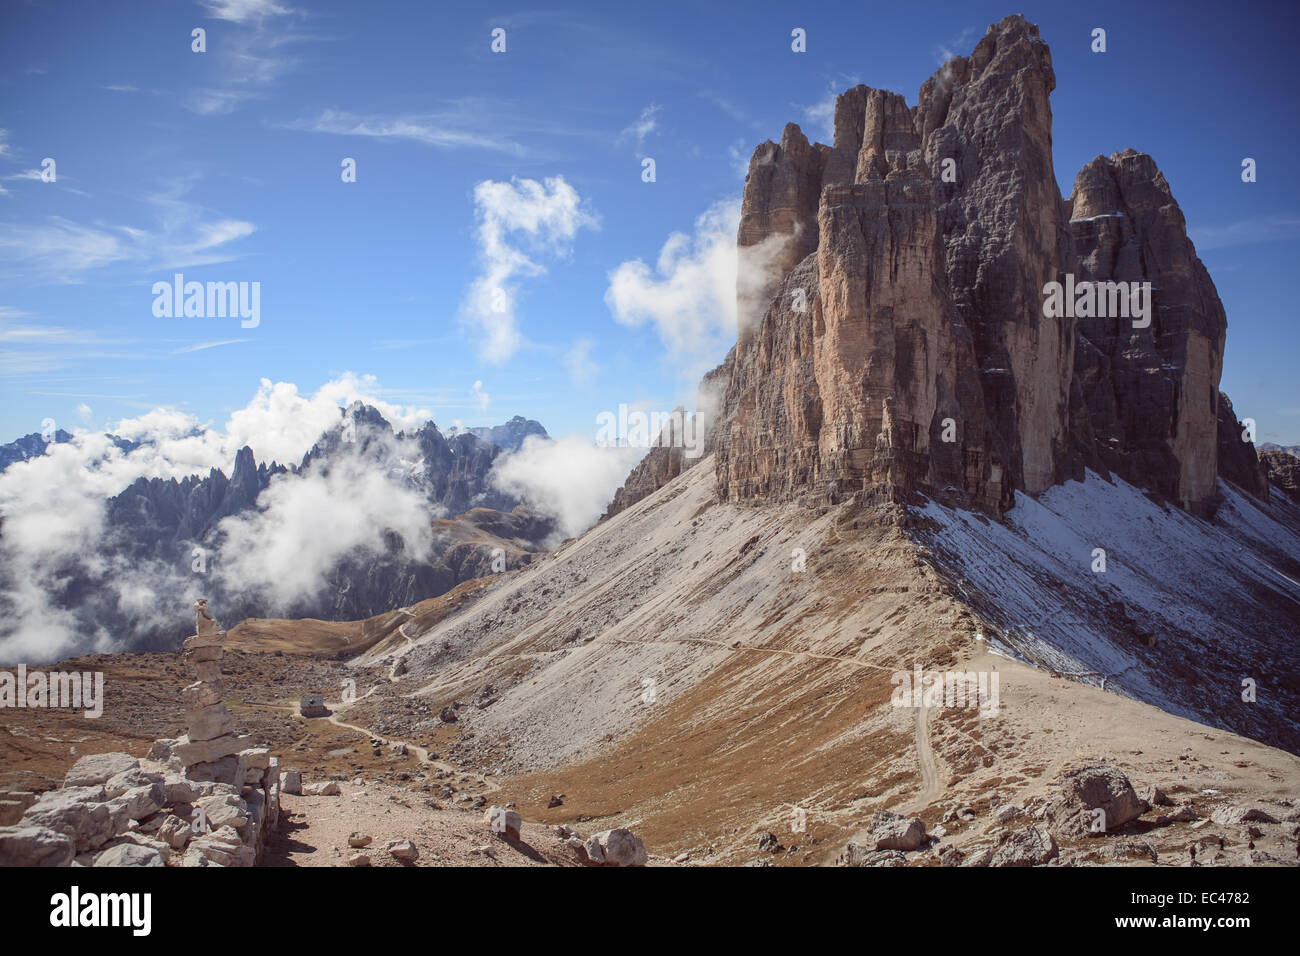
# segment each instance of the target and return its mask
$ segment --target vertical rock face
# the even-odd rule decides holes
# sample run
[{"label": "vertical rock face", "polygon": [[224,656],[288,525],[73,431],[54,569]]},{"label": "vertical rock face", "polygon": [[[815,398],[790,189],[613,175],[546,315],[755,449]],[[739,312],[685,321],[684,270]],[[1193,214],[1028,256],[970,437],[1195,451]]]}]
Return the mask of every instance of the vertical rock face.
[{"label": "vertical rock face", "polygon": [[[820,319],[813,337],[813,364],[823,402],[823,426],[818,439],[823,475],[840,491],[874,488],[962,485],[962,471],[955,431],[966,422],[957,398],[958,358],[953,333],[955,314],[945,294],[932,186],[917,152],[891,155],[892,162],[865,144],[857,170],[870,178],[856,185],[830,186],[824,191],[820,219],[823,242],[818,258]],[[954,441],[941,441],[945,419],[951,423]],[[975,412],[982,411],[977,396],[973,395]],[[961,350],[969,368],[969,348]]]},{"label": "vertical rock face", "polygon": [[718,437],[715,467],[722,494],[732,499],[792,497],[814,486],[820,478],[819,441],[823,416],[821,395],[813,367],[813,324],[821,306],[817,293],[817,257],[810,254],[782,280],[772,301],[751,335],[740,342],[732,355],[732,368]]},{"label": "vertical rock face", "polygon": [[1269,485],[1273,472],[1270,466],[1269,451],[1258,452],[1236,416],[1232,403],[1224,392],[1218,392],[1217,443],[1219,475],[1262,500],[1269,500]]},{"label": "vertical rock face", "polygon": [[754,246],[775,235],[792,237],[787,253],[778,263],[778,271],[783,273],[817,248],[817,212],[827,147],[811,145],[797,125],[790,123],[785,128],[779,145],[768,141],[758,147],[751,160],[748,180],[753,179],[753,188],[746,188],[742,201],[741,218],[738,234],[738,245],[742,248]]},{"label": "vertical rock face", "polygon": [[[922,86],[915,109],[897,94],[858,86],[837,98],[834,145],[810,144],[794,125],[755,151],[746,181],[738,240],[741,250],[784,238],[763,284],[767,304],[742,331],[726,366],[729,379],[716,441],[719,494],[729,500],[905,494],[918,489],[997,514],[1012,504],[1015,490],[1036,493],[1090,468],[1112,470],[1198,512],[1213,506],[1220,430],[1218,388],[1226,321],[1214,287],[1188,240],[1182,215],[1151,158],[1131,151],[1091,162],[1080,174],[1070,200],[1061,199],[1052,163],[1050,94],[1056,84],[1049,51],[1033,25],[1014,15],[991,27],[969,57],[955,57]],[[1044,315],[1049,282],[1152,282],[1151,327],[1134,330],[1130,319]]]},{"label": "vertical rock face", "polygon": [[1079,172],[1069,201],[1071,230],[1078,257],[1077,279],[1081,281],[1151,283],[1150,324],[1140,329],[1128,316],[1081,317],[1077,319],[1081,346],[1076,366],[1103,465],[1130,481],[1145,486],[1197,512],[1210,509],[1215,494],[1219,383],[1227,319],[1214,286],[1187,236],[1184,218],[1153,158],[1130,149],[1107,158],[1098,156]]},{"label": "vertical rock face", "polygon": [[[716,461],[722,494],[730,498],[913,489],[921,486],[957,493],[975,506],[996,510],[1008,504],[1012,487],[1043,488],[1054,482],[1064,467],[1073,328],[1041,317],[1041,286],[1057,276],[1068,241],[1051,164],[1049,93],[1054,83],[1049,54],[1033,28],[1016,16],[991,29],[970,60],[957,59],[928,82],[915,112],[900,95],[858,86],[837,98],[834,147],[805,148],[788,126],[779,148],[766,143],[755,152],[745,190],[744,211],[799,209],[798,215],[741,218],[741,246],[785,230],[799,252],[816,236],[816,251],[788,272],[752,337],[741,336],[726,406],[736,409]],[[821,176],[816,228],[806,225],[807,203],[790,201],[819,172]],[[956,182],[944,182],[945,159],[955,162]],[[777,176],[788,157],[798,170]]]},{"label": "vertical rock face", "polygon": [[[1052,161],[1050,93],[1056,85],[1049,51],[1033,25],[1014,15],[991,27],[968,58],[945,65],[921,90],[916,115],[925,134],[925,157],[939,191],[939,213],[949,290],[960,321],[970,329],[978,359],[981,387],[990,419],[995,462],[1005,467],[1010,484],[1034,494],[1066,477],[1068,447],[1066,427],[1074,338],[1070,320],[1043,317],[1043,284],[1058,278],[1069,258],[1069,242]],[[944,160],[952,160],[956,182],[943,183]]]}]

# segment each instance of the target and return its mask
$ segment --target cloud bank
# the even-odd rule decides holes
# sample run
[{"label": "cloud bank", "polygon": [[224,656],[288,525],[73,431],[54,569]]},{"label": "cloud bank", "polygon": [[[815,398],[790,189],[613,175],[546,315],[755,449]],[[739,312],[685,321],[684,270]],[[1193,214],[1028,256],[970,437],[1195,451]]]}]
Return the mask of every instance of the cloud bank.
[{"label": "cloud bank", "polygon": [[[68,443],[52,444],[44,455],[12,465],[0,475],[0,661],[42,661],[81,652],[122,650],[133,645],[134,635],[87,623],[100,611],[106,620],[127,616],[144,630],[174,622],[212,582],[191,568],[188,548],[180,560],[139,560],[126,557],[107,518],[107,502],[138,479],[202,477],[217,467],[230,476],[237,450],[250,445],[259,462],[297,463],[325,431],[340,424],[341,407],[358,400],[377,408],[397,431],[417,428],[431,417],[428,410],[395,406],[378,397],[375,379],[347,374],[304,396],[293,383],[263,381],[246,406],[232,413],[222,427],[210,427],[179,411],[161,408],[111,425],[109,430],[128,445],[124,448],[102,432],[80,432]],[[213,575],[232,589],[259,593],[274,607],[287,607],[324,585],[327,568],[342,555],[374,553],[396,537],[412,556],[428,553],[430,509],[422,497],[403,483],[402,462],[415,454],[414,443],[393,441],[382,468],[345,458],[326,472],[276,476],[258,498],[258,511],[219,525],[224,545],[210,560]],[[74,582],[94,582],[86,593],[68,593]]]}]

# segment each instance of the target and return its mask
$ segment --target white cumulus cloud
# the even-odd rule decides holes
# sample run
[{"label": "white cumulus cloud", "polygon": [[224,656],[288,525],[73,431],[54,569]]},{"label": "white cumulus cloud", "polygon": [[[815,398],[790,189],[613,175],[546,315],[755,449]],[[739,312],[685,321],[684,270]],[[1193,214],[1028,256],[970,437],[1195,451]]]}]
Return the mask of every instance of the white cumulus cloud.
[{"label": "white cumulus cloud", "polygon": [[[74,572],[103,584],[90,599],[136,616],[143,623],[172,619],[202,584],[189,567],[155,562],[135,566],[110,545],[105,503],[140,478],[182,479],[218,468],[230,476],[237,450],[250,445],[259,462],[298,463],[323,432],[339,424],[341,407],[358,400],[377,408],[397,431],[415,429],[432,416],[427,409],[396,406],[378,397],[379,385],[372,377],[346,374],[305,395],[292,383],[263,380],[249,402],[214,428],[177,409],[161,408],[110,424],[106,429],[120,438],[144,443],[126,452],[100,431],[79,431],[70,442],[51,444],[44,455],[14,464],[0,474],[0,607],[0,660],[52,660],[73,652],[121,650],[131,645],[132,635],[85,628],[78,615],[65,610],[59,596]],[[266,490],[255,515],[224,529],[237,546],[226,546],[215,567],[246,590],[262,592],[283,605],[321,583],[324,565],[351,547],[361,553],[377,547],[385,528],[395,531],[414,554],[427,550],[428,509],[417,521],[415,496],[384,471],[360,471],[342,466],[325,475],[280,476]]]},{"label": "white cumulus cloud", "polygon": [[480,335],[479,352],[482,359],[499,364],[509,359],[523,342],[517,320],[517,301],[521,279],[540,276],[547,270],[535,258],[559,258],[567,255],[580,228],[598,228],[598,220],[584,208],[577,191],[559,176],[539,180],[481,181],[474,190],[481,272],[471,285],[464,311]]},{"label": "white cumulus cloud", "polygon": [[740,202],[730,200],[716,203],[697,218],[692,235],[675,231],[664,243],[653,267],[640,259],[625,261],[609,273],[605,302],[618,323],[631,327],[651,323],[676,363],[695,378],[718,361],[736,339],[739,319],[751,322],[755,308],[763,306],[762,293],[772,278],[771,263],[786,240],[777,236],[744,250],[738,250],[736,238],[740,215]]}]

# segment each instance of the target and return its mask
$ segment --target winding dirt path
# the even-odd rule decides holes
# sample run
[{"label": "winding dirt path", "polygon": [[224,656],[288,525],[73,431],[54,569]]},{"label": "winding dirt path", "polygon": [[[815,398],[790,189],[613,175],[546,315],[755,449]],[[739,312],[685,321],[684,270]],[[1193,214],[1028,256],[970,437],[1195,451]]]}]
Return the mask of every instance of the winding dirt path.
[{"label": "winding dirt path", "polygon": [[668,638],[650,641],[630,641],[610,638],[603,642],[598,639],[596,643],[610,643],[637,646],[648,646],[658,644],[702,644],[711,645],[726,650],[762,653],[772,655],[808,658],[829,661],[893,673],[898,670],[897,666],[888,666],[876,664],[856,658],[824,654],[814,652],[741,644],[737,646],[730,642],[696,637],[684,637],[682,638]]},{"label": "winding dirt path", "polygon": [[[343,721],[339,717],[338,713],[331,713],[327,719],[331,724],[363,734],[372,739],[379,740],[385,747],[397,744],[406,747],[408,751],[413,752],[422,763],[450,773],[461,774],[470,772],[440,759],[431,759],[427,749],[403,740],[386,737],[371,729]],[[489,792],[498,792],[502,787],[487,775],[471,774],[482,779]],[[345,711],[352,705],[341,705],[340,709]]]},{"label": "winding dirt path", "polygon": [[917,707],[915,726],[915,739],[921,779],[921,788],[917,795],[908,802],[906,812],[911,813],[923,809],[939,797],[940,787],[936,762],[929,738],[929,708],[925,706]]}]

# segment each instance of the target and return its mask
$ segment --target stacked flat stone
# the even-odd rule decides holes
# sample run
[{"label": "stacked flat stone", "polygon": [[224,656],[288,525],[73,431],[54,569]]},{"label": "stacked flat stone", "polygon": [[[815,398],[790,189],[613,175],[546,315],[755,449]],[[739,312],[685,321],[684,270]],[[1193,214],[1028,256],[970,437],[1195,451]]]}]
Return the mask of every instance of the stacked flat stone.
[{"label": "stacked flat stone", "polygon": [[225,633],[206,610],[206,599],[196,601],[196,634],[183,642],[183,647],[196,663],[196,682],[182,689],[182,702],[185,708],[188,733],[172,746],[171,753],[183,765],[185,775],[189,780],[231,784],[239,793],[238,806],[247,810],[250,826],[242,831],[243,839],[260,858],[267,832],[277,823],[279,808],[279,765],[266,748],[254,747],[252,736],[236,734],[232,717],[223,702],[224,692],[220,670]]},{"label": "stacked flat stone", "polygon": [[182,689],[182,703],[185,709],[188,734],[178,742],[172,751],[185,767],[185,774],[190,780],[221,782],[241,787],[245,781],[246,768],[240,753],[251,748],[252,737],[236,735],[233,720],[223,701],[224,691],[220,670],[225,634],[214,619],[207,614],[205,598],[196,601],[196,634],[183,642],[183,647],[196,664],[196,681]]}]

